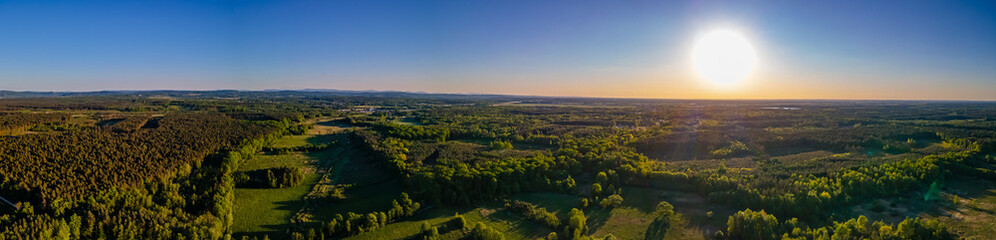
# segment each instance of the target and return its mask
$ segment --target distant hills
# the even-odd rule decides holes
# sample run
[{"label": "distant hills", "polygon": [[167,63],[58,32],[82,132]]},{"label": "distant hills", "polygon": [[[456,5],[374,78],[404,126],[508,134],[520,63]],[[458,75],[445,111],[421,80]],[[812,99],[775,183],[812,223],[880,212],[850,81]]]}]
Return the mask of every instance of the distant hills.
[{"label": "distant hills", "polygon": [[282,90],[267,89],[269,90],[151,90],[113,90],[80,92],[70,91],[20,91],[0,90],[0,99],[21,98],[64,97],[99,96],[152,96],[175,97],[259,97],[263,96],[270,97],[310,97],[333,96],[362,96],[366,97],[431,98],[461,99],[522,98],[527,96],[484,94],[460,94],[390,91],[384,91],[366,90],[362,91],[350,90],[320,89]]}]

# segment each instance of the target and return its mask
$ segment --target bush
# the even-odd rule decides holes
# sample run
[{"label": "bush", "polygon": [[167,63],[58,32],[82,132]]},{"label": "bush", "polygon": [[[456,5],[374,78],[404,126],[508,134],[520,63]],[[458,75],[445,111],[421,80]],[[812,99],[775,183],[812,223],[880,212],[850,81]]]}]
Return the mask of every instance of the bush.
[{"label": "bush", "polygon": [[620,195],[616,194],[613,194],[601,200],[600,205],[603,208],[614,208],[619,206],[623,203],[623,199]]},{"label": "bush", "polygon": [[487,227],[484,223],[478,222],[473,229],[469,235],[469,239],[474,240],[504,240],[504,237],[502,233],[494,229]]},{"label": "bush", "polygon": [[550,212],[543,208],[536,208],[533,204],[526,202],[514,200],[515,201],[506,202],[505,207],[523,213],[527,219],[533,220],[543,224],[549,227],[554,228],[559,227],[561,223],[560,219],[556,217],[556,215]]},{"label": "bush", "polygon": [[439,238],[439,234],[438,229],[427,222],[423,222],[421,226],[422,233],[422,239],[425,240],[435,240]]},{"label": "bush", "polygon": [[588,231],[587,224],[587,218],[581,210],[574,208],[568,215],[568,221],[566,228],[566,232],[570,235],[566,236],[570,239],[579,239]]},{"label": "bush", "polygon": [[558,238],[556,232],[550,232],[547,237],[546,240],[558,240]]},{"label": "bush", "polygon": [[455,227],[458,229],[464,230],[468,228],[467,222],[465,218],[461,215],[457,214],[458,215],[455,215],[452,221]]},{"label": "bush", "polygon": [[645,239],[663,239],[671,225],[671,217],[674,216],[673,206],[665,201],[661,201],[657,206],[654,215],[654,220],[652,221],[645,234]]},{"label": "bush", "polygon": [[513,148],[512,144],[508,141],[495,140],[490,143],[490,148],[494,150],[508,150]]},{"label": "bush", "polygon": [[301,125],[296,125],[288,127],[287,129],[288,133],[289,133],[293,135],[301,135],[305,134],[314,127],[314,124],[299,124]]}]

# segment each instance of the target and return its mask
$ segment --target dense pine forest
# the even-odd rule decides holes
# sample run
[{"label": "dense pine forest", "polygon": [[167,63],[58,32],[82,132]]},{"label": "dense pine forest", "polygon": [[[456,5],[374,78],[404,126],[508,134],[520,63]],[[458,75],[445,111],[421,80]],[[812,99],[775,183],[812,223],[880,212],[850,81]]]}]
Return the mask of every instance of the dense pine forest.
[{"label": "dense pine forest", "polygon": [[737,101],[602,99],[388,93],[268,92],[214,91],[210,92],[163,91],[131,93],[101,93],[0,99],[0,239],[606,239],[986,239],[996,234],[996,102],[873,101]]}]

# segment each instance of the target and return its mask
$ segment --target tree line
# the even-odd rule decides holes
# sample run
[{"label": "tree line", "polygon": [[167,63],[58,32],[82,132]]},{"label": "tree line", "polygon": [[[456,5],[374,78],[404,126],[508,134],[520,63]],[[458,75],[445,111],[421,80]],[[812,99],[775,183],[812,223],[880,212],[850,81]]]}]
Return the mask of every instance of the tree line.
[{"label": "tree line", "polygon": [[293,187],[299,185],[303,182],[305,176],[299,167],[275,167],[273,168],[259,169],[248,171],[240,171],[235,173],[234,175],[236,187],[245,188],[282,188]]}]

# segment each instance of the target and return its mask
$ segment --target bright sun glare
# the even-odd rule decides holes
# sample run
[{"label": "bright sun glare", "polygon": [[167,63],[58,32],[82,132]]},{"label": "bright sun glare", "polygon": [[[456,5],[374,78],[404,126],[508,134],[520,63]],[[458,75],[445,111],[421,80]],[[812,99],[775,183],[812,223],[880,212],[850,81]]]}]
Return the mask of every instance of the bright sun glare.
[{"label": "bright sun glare", "polygon": [[718,85],[727,86],[739,82],[747,77],[758,62],[753,48],[750,44],[747,39],[737,32],[729,30],[715,30],[705,34],[698,38],[693,50],[693,59],[695,67],[700,76]]}]

